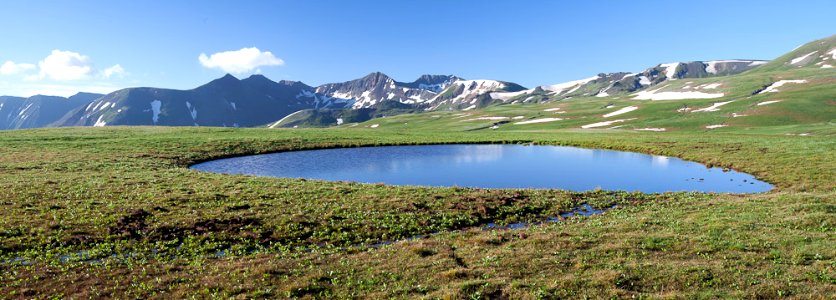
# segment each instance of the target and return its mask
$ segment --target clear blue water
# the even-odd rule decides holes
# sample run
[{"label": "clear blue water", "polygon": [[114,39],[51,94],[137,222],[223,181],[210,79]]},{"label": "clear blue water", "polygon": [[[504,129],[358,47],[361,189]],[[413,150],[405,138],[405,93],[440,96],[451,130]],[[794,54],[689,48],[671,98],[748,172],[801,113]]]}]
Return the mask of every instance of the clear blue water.
[{"label": "clear blue water", "polygon": [[538,188],[586,191],[595,189],[637,191],[649,193],[673,191],[692,191],[742,193],[765,192],[773,188],[770,184],[757,180],[752,175],[734,171],[725,172],[720,168],[708,168],[704,165],[675,158],[617,151],[555,146],[506,145],[435,145],[347,148],[301,151],[247,156],[215,160],[193,165],[191,169],[219,173],[377,183],[397,185],[445,186],[492,188]]}]

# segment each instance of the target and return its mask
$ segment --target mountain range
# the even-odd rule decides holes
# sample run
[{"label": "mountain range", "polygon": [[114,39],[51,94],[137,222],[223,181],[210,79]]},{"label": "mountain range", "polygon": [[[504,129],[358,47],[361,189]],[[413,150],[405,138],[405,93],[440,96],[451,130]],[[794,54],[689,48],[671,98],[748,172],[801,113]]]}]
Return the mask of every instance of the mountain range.
[{"label": "mountain range", "polygon": [[65,116],[68,112],[77,108],[88,104],[105,95],[88,93],[79,93],[68,98],[53,96],[48,96],[38,95],[27,98],[6,96],[0,96],[0,130],[9,129],[19,129],[58,126],[60,119]]},{"label": "mountain range", "polygon": [[[191,90],[179,90],[145,87],[122,89],[106,95],[81,93],[68,98],[39,95],[27,98],[0,96],[0,129],[17,129],[43,127],[136,125],[253,127],[331,126],[398,114],[438,110],[470,110],[496,104],[556,101],[578,97],[630,97],[653,100],[716,98],[724,95],[714,91],[719,85],[690,86],[672,83],[685,79],[730,76],[756,69],[797,68],[803,67],[828,68],[832,65],[836,50],[830,48],[836,38],[831,37],[818,41],[824,49],[802,54],[810,46],[801,47],[773,61],[743,59],[663,63],[636,73],[620,72],[599,74],[589,78],[527,89],[515,83],[498,80],[468,80],[452,75],[424,75],[411,82],[400,82],[380,72],[371,73],[361,78],[339,83],[331,83],[313,87],[297,81],[273,81],[261,75],[240,79],[228,74]],[[671,86],[680,87],[677,91],[659,91]]]}]

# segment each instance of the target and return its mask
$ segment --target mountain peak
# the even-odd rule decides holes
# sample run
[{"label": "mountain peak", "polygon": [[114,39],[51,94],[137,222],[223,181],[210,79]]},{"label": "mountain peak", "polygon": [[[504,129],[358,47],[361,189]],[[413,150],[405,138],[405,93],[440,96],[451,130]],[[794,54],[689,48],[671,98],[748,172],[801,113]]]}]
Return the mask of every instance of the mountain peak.
[{"label": "mountain peak", "polygon": [[233,83],[241,81],[236,77],[228,73],[222,77],[219,78],[211,81],[210,82],[209,84],[216,84]]},{"label": "mountain peak", "polygon": [[222,77],[219,79],[230,80],[237,80],[239,79],[229,73],[227,73]]},{"label": "mountain peak", "polygon": [[215,89],[222,89],[220,90],[229,89],[240,85],[241,81],[232,75],[231,74],[227,74],[222,77],[211,81],[197,88],[200,89],[204,89],[208,88]]},{"label": "mountain peak", "polygon": [[381,72],[373,72],[363,77],[363,80],[381,80],[392,79],[389,76]]},{"label": "mountain peak", "polygon": [[253,74],[247,78],[243,80],[271,80],[261,74]]},{"label": "mountain peak", "polygon": [[268,78],[260,74],[254,74],[240,81],[247,83],[268,84],[274,84],[275,82]]}]

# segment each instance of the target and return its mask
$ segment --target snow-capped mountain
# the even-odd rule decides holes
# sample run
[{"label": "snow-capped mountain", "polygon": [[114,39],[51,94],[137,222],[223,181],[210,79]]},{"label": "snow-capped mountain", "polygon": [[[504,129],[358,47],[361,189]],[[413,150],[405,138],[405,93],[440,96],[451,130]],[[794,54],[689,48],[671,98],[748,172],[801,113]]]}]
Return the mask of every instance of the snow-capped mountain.
[{"label": "snow-capped mountain", "polygon": [[116,91],[77,109],[63,118],[59,126],[155,125],[178,126],[201,126],[248,127],[262,125],[280,118],[298,110],[326,106],[330,103],[314,94],[314,88],[299,82],[291,81],[275,82],[257,74],[241,81],[230,74],[191,90],[177,90],[153,88],[130,88]]},{"label": "snow-capped mountain", "polygon": [[410,83],[399,82],[380,72],[375,72],[361,78],[341,83],[331,83],[322,85],[316,88],[316,93],[331,99],[337,99],[344,103],[348,103],[352,109],[367,108],[386,101],[395,101],[407,104],[422,104],[436,97],[439,92],[460,78],[452,75],[423,75],[415,81]]},{"label": "snow-capped mountain", "polygon": [[102,96],[101,94],[83,93],[79,93],[68,98],[53,96],[36,95],[28,98],[4,96],[0,97],[0,130],[5,129],[17,129],[45,127],[57,121],[72,110],[78,107],[89,103]]},{"label": "snow-capped mountain", "polygon": [[660,64],[638,73],[617,72],[613,73],[602,73],[589,78],[551,85],[537,87],[533,89],[519,91],[512,93],[492,93],[491,97],[507,102],[538,102],[571,98],[571,97],[588,96],[606,97],[620,94],[633,93],[659,84],[669,80],[723,76],[738,74],[768,63],[768,61],[758,60],[717,60],[715,61],[705,61],[679,62]]},{"label": "snow-capped mountain", "polygon": [[428,110],[443,109],[455,109],[468,110],[488,105],[495,102],[491,95],[492,93],[515,92],[525,90],[525,88],[519,85],[514,83],[495,80],[459,80],[454,82],[437,96],[430,100]]}]

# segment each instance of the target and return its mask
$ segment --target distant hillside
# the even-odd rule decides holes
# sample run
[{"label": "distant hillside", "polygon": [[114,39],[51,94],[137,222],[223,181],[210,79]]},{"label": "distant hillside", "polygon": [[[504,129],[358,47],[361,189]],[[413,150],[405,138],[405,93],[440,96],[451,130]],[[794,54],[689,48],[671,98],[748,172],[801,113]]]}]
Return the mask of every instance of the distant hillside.
[{"label": "distant hillside", "polygon": [[726,76],[738,74],[754,69],[767,63],[767,61],[759,60],[718,60],[716,61],[705,61],[679,62],[660,64],[638,73],[617,72],[613,73],[602,73],[590,78],[551,85],[538,87],[533,89],[511,93],[492,93],[492,98],[501,100],[505,102],[540,102],[588,96],[603,97],[625,95],[656,86],[675,80]]},{"label": "distant hillside", "polygon": [[379,130],[458,131],[491,130],[502,131],[534,131],[560,129],[591,131],[629,130],[664,133],[675,131],[722,131],[729,130],[805,136],[831,135],[836,118],[836,70],[830,66],[836,64],[836,38],[831,37],[808,43],[770,62],[745,60],[661,64],[640,73],[611,73],[566,83],[513,92],[494,92],[478,100],[496,104],[459,111],[438,110],[369,120],[360,124],[341,125]]},{"label": "distant hillside", "polygon": [[0,97],[0,130],[9,129],[18,129],[46,127],[58,121],[72,110],[85,105],[104,95],[99,94],[83,93],[79,93],[68,98],[53,96],[48,96],[38,95],[27,98],[4,96]]},{"label": "distant hillside", "polygon": [[152,88],[132,88],[120,90],[105,96],[74,112],[63,120],[62,126],[152,125],[177,126],[202,126],[249,127],[263,125],[298,110],[334,105],[315,96],[311,87],[299,82],[288,81],[274,82],[261,75],[254,75],[241,81],[229,74],[192,90],[176,90]]}]

